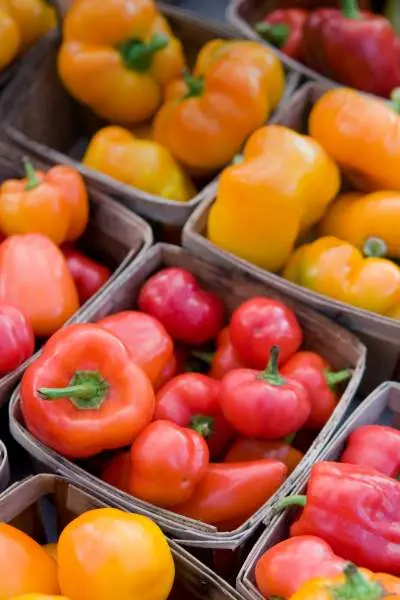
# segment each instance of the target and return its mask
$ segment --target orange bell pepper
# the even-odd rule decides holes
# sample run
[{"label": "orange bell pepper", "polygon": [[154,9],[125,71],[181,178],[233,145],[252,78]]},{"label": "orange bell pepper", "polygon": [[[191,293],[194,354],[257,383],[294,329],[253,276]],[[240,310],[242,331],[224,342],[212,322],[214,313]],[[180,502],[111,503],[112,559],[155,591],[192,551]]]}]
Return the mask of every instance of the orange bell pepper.
[{"label": "orange bell pepper", "polygon": [[156,116],[154,124],[154,139],[168,148],[176,159],[196,173],[210,173],[219,169],[232,160],[249,134],[264,123],[282,96],[284,89],[284,73],[280,62],[272,51],[259,43],[250,41],[231,41],[214,40],[208,43],[201,51],[192,75],[185,73],[182,80],[171,83],[166,94],[166,101]]},{"label": "orange bell pepper", "polygon": [[[394,263],[386,259],[370,257],[364,258],[360,251],[349,243],[327,236],[299,247],[290,258],[283,271],[283,277],[291,281],[321,294],[366,310],[389,316],[400,304],[400,268]],[[372,243],[370,249],[371,255],[373,250]]]},{"label": "orange bell pepper", "polygon": [[57,564],[46,552],[41,546],[26,534],[11,525],[4,523],[0,523],[0,552],[2,558],[0,562],[0,600],[8,600],[13,597],[23,594],[28,594],[34,589],[37,593],[55,595],[59,592],[57,577]]},{"label": "orange bell pepper", "polygon": [[89,206],[87,193],[82,176],[72,168],[65,166],[57,166],[51,169],[46,173],[35,171],[29,160],[25,159],[26,180],[7,180],[0,186],[0,229],[7,237],[14,234],[37,233],[45,235],[58,245],[65,241],[73,241],[80,237],[87,226],[89,215]]},{"label": "orange bell pepper", "polygon": [[186,201],[195,196],[196,192],[194,187],[189,178],[167,149],[160,144],[148,139],[139,139],[126,129],[115,126],[108,126],[97,132],[90,142],[82,162],[86,165],[123,183],[134,186],[142,190],[171,200]]},{"label": "orange bell pepper", "polygon": [[134,600],[167,600],[174,581],[175,570],[173,557],[167,541],[159,527],[147,517],[135,514],[131,514],[112,508],[105,508],[87,511],[66,526],[59,539],[58,550],[59,580],[62,593],[73,600],[85,598],[85,600]]},{"label": "orange bell pepper", "polygon": [[398,167],[400,159],[400,109],[399,93],[394,94],[392,107],[382,101],[350,89],[336,88],[323,95],[314,105],[309,118],[309,134],[320,143],[332,158],[338,162],[359,189],[366,191],[391,190],[400,191],[400,171]]},{"label": "orange bell pepper", "polygon": [[61,250],[45,236],[38,234],[13,235],[0,244],[0,301],[12,305],[20,309],[32,326],[35,336],[48,337],[64,324],[79,308],[78,294],[73,279]]},{"label": "orange bell pepper", "polygon": [[209,211],[207,232],[208,238],[219,247],[267,270],[279,271],[288,259],[299,236],[318,222],[339,190],[340,176],[337,166],[319,144],[310,137],[301,135],[285,127],[272,125],[257,130],[249,139],[244,150],[244,160],[240,163],[227,167],[220,177],[216,200]]},{"label": "orange bell pepper", "polygon": [[185,65],[181,43],[174,37],[167,22],[158,12],[153,0],[104,0],[99,11],[99,4],[90,0],[78,0],[73,2],[64,22],[63,31],[63,43],[60,50],[58,66],[60,76],[69,93],[100,116],[115,123],[132,125],[149,119],[161,103],[165,86],[168,82],[178,77]]},{"label": "orange bell pepper", "polygon": [[375,240],[374,248],[380,243],[380,256],[388,256],[392,258],[400,258],[400,240],[399,236],[400,222],[400,192],[381,191],[365,195],[357,192],[344,194],[338,197],[330,207],[319,225],[319,231],[322,236],[330,235],[349,242],[368,255],[371,239]]}]

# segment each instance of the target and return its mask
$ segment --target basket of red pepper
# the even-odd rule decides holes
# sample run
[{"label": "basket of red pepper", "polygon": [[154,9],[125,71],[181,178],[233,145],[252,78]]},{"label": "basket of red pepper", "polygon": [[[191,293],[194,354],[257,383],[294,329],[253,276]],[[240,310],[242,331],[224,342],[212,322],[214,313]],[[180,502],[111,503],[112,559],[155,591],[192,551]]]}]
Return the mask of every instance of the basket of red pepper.
[{"label": "basket of red pepper", "polygon": [[113,200],[101,193],[87,188],[82,176],[72,168],[28,159],[11,146],[0,144],[0,230],[1,234],[0,263],[0,405],[7,400],[10,392],[21,376],[33,354],[48,337],[69,320],[86,309],[101,290],[111,283],[121,270],[152,243],[152,231],[144,221]]},{"label": "basket of red pepper", "polygon": [[307,77],[330,86],[341,84],[383,97],[389,97],[392,90],[400,85],[400,39],[398,35],[399,9],[391,0],[387,1],[386,16],[371,12],[371,3],[357,0],[340,0],[336,2],[288,2],[278,3],[272,0],[261,3],[254,0],[232,0],[228,13],[228,18],[237,29],[252,39],[263,39],[270,45],[274,47],[283,62]]},{"label": "basket of red pepper", "polygon": [[225,272],[177,247],[159,244],[127,269],[83,316],[88,323],[65,328],[50,339],[39,358],[28,369],[10,404],[10,425],[13,436],[39,463],[80,483],[110,503],[151,516],[166,530],[193,546],[236,548],[246,539],[265,518],[277,496],[285,496],[337,428],[361,380],[365,361],[365,348],[353,335],[320,315],[276,293],[274,289],[234,269]]},{"label": "basket of red pepper", "polygon": [[[356,566],[377,573],[387,573],[385,584],[399,573],[398,549],[400,542],[397,532],[400,485],[398,481],[400,469],[399,455],[400,434],[398,427],[400,420],[400,384],[387,381],[379,387],[357,408],[332,441],[320,454],[316,463],[306,477],[307,487],[304,482],[280,506],[303,506],[300,518],[294,521],[293,508],[277,516],[256,544],[239,574],[237,582],[238,588],[245,597],[251,599],[277,596],[287,599],[293,597],[299,598],[312,578],[323,577],[325,586],[334,585],[351,562]],[[354,570],[344,576],[354,583]],[[290,577],[286,576],[290,567]]]}]

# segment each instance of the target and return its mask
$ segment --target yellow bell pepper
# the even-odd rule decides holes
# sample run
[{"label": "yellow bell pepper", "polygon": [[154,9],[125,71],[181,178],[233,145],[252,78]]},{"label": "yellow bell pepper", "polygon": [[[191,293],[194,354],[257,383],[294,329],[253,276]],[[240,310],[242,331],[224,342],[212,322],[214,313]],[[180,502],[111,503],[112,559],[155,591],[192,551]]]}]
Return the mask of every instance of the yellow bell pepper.
[{"label": "yellow bell pepper", "polygon": [[257,130],[250,138],[245,146],[243,162],[225,168],[221,176],[216,200],[209,213],[207,234],[209,239],[218,246],[258,266],[271,271],[279,271],[288,259],[299,236],[318,222],[337,193],[340,185],[340,174],[336,165],[316,141],[282,126],[271,125]]},{"label": "yellow bell pepper", "polygon": [[357,307],[383,315],[391,316],[399,313],[400,299],[400,268],[388,259],[371,257],[365,258],[358,249],[351,244],[330,236],[325,236],[311,243],[300,246],[290,258],[283,271],[283,277],[291,281],[318,293]]},{"label": "yellow bell pepper", "polygon": [[56,26],[56,17],[54,8],[49,5],[45,0],[0,0],[0,34],[1,38],[0,51],[0,70],[4,69],[11,64],[20,53],[26,50],[32,45],[40,39],[43,35]]},{"label": "yellow bell pepper", "polygon": [[179,201],[186,201],[192,198],[196,192],[192,182],[172,156],[163,146],[154,141],[136,138],[129,130],[116,126],[108,126],[98,131],[89,144],[82,162],[86,165],[123,183],[134,186],[149,193],[161,196],[167,199]]}]

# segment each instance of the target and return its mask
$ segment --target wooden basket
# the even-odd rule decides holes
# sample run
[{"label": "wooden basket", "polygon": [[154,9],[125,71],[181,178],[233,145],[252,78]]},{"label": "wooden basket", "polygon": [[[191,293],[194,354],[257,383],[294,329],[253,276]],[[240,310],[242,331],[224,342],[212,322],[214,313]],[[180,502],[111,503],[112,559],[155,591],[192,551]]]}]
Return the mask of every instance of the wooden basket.
[{"label": "wooden basket", "polygon": [[[226,17],[229,23],[244,36],[250,39],[261,41],[275,51],[284,65],[300,74],[304,77],[318,82],[329,88],[335,87],[342,84],[323,76],[316,71],[306,66],[302,63],[288,56],[262,38],[254,29],[254,25],[277,8],[289,8],[301,6],[304,7],[304,1],[296,0],[231,0],[226,11]],[[307,8],[312,9],[324,6],[331,7],[338,7],[338,2],[334,0],[309,0]],[[369,3],[367,0],[359,2],[360,7],[367,7]]]},{"label": "wooden basket", "polygon": [[293,487],[305,468],[313,462],[315,456],[333,435],[340,423],[357,389],[363,374],[365,362],[365,348],[353,335],[324,317],[276,292],[272,286],[258,282],[253,278],[244,276],[240,270],[223,271],[199,259],[177,247],[159,244],[148,251],[147,255],[129,266],[114,283],[107,294],[103,294],[86,313],[85,318],[90,321],[95,321],[115,312],[133,308],[139,291],[144,282],[156,271],[166,266],[186,268],[197,277],[205,287],[214,291],[223,299],[229,314],[246,299],[256,296],[265,296],[282,299],[295,310],[305,334],[304,346],[322,354],[336,370],[351,366],[354,371],[332,417],[316,438],[300,464],[289,477],[276,496],[271,500],[240,527],[231,532],[218,532],[215,527],[183,517],[134,498],[101,481],[78,465],[64,458],[38,441],[27,431],[21,418],[19,403],[19,389],[14,392],[10,407],[10,427],[12,435],[34,458],[51,470],[81,484],[95,494],[110,503],[151,516],[167,531],[190,545],[211,548],[235,548],[241,545],[267,516],[276,498],[285,496]]},{"label": "wooden basket", "polygon": [[[8,90],[8,98],[12,98],[14,108],[8,113],[4,123],[5,132],[14,142],[38,156],[51,159],[58,163],[71,164],[77,168],[99,189],[113,196],[136,212],[156,222],[177,226],[183,225],[193,210],[204,197],[208,184],[193,198],[187,202],[168,200],[119,182],[80,163],[89,136],[103,124],[88,109],[84,109],[64,90],[58,77],[56,65],[58,45],[57,39],[48,37],[42,44],[40,49],[31,60],[29,72],[25,70],[23,78],[18,77]],[[182,40],[189,63],[193,64],[196,56],[201,47],[213,38],[234,39],[234,35],[229,28],[205,22],[185,11],[166,5],[160,5],[162,11],[169,21],[176,35]],[[288,70],[286,91],[280,106],[284,104],[299,84],[299,75]]]},{"label": "wooden basket", "polygon": [[[216,186],[208,191],[205,200],[194,212],[188,221],[183,231],[183,246],[206,260],[221,266],[237,266],[286,294],[320,311],[355,332],[366,343],[368,350],[368,366],[365,381],[365,389],[368,393],[383,381],[393,378],[400,355],[400,321],[376,314],[327,297],[288,281],[276,274],[269,272],[218,247],[205,237],[208,214],[216,194]],[[303,133],[307,131],[308,115],[314,103],[326,90],[325,86],[310,82],[298,90],[281,112],[276,122]]]},{"label": "wooden basket", "polygon": [[7,448],[1,440],[0,442],[0,492],[7,488],[10,478],[10,470],[8,456]]},{"label": "wooden basket", "polygon": [[[14,485],[0,496],[0,521],[9,523],[31,536],[41,544],[56,542],[60,533],[69,522],[79,515],[90,510],[106,507],[106,505],[78,487],[57,476],[44,474],[30,477]],[[168,600],[192,600],[196,598],[214,600],[240,600],[239,594],[217,575],[197,560],[172,540],[168,540],[174,558],[176,573],[174,586]]]},{"label": "wooden basket", "polygon": [[[343,451],[349,434],[355,429],[363,425],[379,423],[391,424],[397,427],[400,425],[400,383],[386,382],[377,388],[359,407],[346,422],[331,442],[318,457],[319,461],[332,460],[337,460]],[[244,563],[237,579],[237,588],[243,597],[249,600],[265,600],[257,588],[255,581],[255,567],[260,557],[270,548],[289,537],[289,528],[293,518],[293,511],[286,510],[269,524],[268,528],[261,536]],[[297,487],[296,493],[303,493],[309,474],[305,471],[303,475],[303,480]]]},{"label": "wooden basket", "polygon": [[[112,276],[102,289],[92,298],[87,301],[72,318],[70,322],[81,319],[81,317],[103,290],[107,290],[117,276],[135,257],[139,257],[152,243],[153,239],[151,229],[147,223],[126,208],[99,191],[89,188],[89,194],[91,206],[90,220],[87,228],[79,244],[89,255],[103,262],[113,270]],[[16,149],[0,142],[0,182],[12,178],[20,178],[24,176],[22,165],[22,153]],[[0,407],[8,400],[11,391],[16,385],[28,365],[33,359],[32,357],[15,370],[0,379]],[[52,165],[51,161],[42,161],[32,160],[35,166],[48,170]]]}]

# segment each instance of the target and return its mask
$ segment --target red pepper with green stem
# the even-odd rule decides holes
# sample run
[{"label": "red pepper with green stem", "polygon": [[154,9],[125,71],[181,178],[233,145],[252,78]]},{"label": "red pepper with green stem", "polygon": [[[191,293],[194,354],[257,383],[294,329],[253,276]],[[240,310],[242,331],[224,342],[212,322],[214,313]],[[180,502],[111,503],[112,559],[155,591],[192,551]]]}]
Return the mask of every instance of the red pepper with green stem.
[{"label": "red pepper with green stem", "polygon": [[308,393],[311,404],[311,412],[305,427],[319,430],[326,424],[333,412],[339,400],[338,396],[335,392],[335,386],[347,380],[351,377],[351,370],[346,369],[336,372],[331,371],[329,364],[319,355],[313,352],[307,351],[300,351],[292,356],[283,366],[281,369],[282,376],[298,381],[304,386]]},{"label": "red pepper with green stem", "polygon": [[256,32],[268,42],[280,49],[284,53],[296,60],[302,60],[302,46],[304,26],[310,12],[303,9],[291,8],[293,9],[278,9],[273,11],[269,14],[260,22],[255,25]]},{"label": "red pepper with green stem", "polygon": [[349,436],[346,448],[340,459],[341,462],[373,468],[386,475],[397,478],[400,473],[400,431],[391,427],[380,425],[365,425],[354,430]]},{"label": "red pepper with green stem", "polygon": [[41,355],[28,367],[21,381],[21,409],[27,429],[40,441],[64,456],[71,458],[86,458],[105,450],[120,448],[130,444],[134,438],[152,419],[155,405],[154,394],[148,377],[131,359],[125,346],[112,334],[93,324],[67,326],[52,336],[43,348]]},{"label": "red pepper with green stem", "polygon": [[309,535],[304,535],[284,540],[270,548],[258,559],[255,570],[255,577],[258,588],[265,598],[279,597],[284,600],[288,600],[303,584],[316,577],[330,577],[341,574],[347,562],[334,554],[333,550],[323,539]]},{"label": "red pepper with green stem", "polygon": [[316,10],[311,14],[304,27],[303,51],[306,64],[320,73],[341,83],[379,96],[388,97],[394,88],[400,86],[400,65],[396,51],[397,37],[387,18],[371,13],[359,11],[357,0],[340,0],[341,10],[329,9]]},{"label": "red pepper with green stem", "polygon": [[395,574],[400,573],[400,483],[370,468],[333,462],[320,462],[313,466],[307,488],[307,496],[290,496],[277,504],[277,509],[292,506],[304,507],[300,517],[292,526],[290,532],[292,536],[314,535],[326,541],[337,555],[376,572]]},{"label": "red pepper with green stem", "polygon": [[271,439],[281,438],[296,432],[304,426],[308,419],[311,411],[311,406],[308,393],[302,384],[293,379],[282,377],[278,370],[279,347],[273,345],[267,368],[261,372],[250,369],[239,369],[232,371],[225,376],[221,383],[221,406],[223,414],[228,421],[237,431],[246,436]]},{"label": "red pepper with green stem", "polygon": [[205,375],[196,373],[186,373],[177,376],[172,379],[157,393],[154,419],[168,420],[183,427],[189,427],[194,429],[204,436],[213,457],[219,456],[226,448],[235,433],[223,415],[221,410],[220,403],[221,383]]}]

